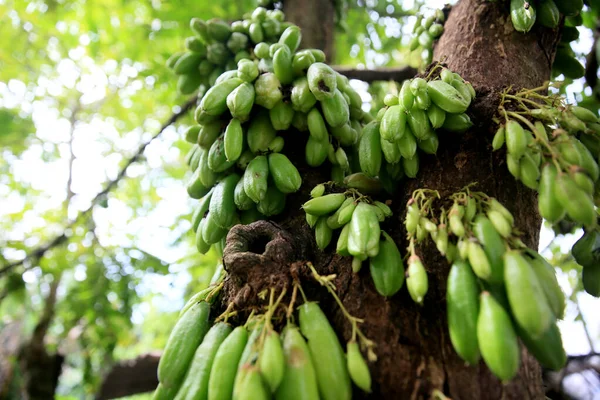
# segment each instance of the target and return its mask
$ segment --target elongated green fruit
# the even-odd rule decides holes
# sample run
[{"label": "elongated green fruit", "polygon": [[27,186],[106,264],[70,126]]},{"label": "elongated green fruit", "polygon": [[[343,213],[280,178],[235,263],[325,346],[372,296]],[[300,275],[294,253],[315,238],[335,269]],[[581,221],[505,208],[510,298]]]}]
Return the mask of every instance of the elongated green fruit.
[{"label": "elongated green fruit", "polygon": [[581,223],[587,226],[593,226],[596,222],[597,215],[594,209],[594,205],[590,196],[576,184],[570,176],[566,173],[562,173],[557,176],[554,188],[554,194],[559,202],[566,211],[570,218],[577,222]]},{"label": "elongated green fruit", "polygon": [[212,326],[202,342],[195,352],[194,357],[187,372],[185,379],[175,399],[177,400],[208,399],[209,379],[214,358],[221,344],[229,334],[232,328],[227,323],[219,322]]},{"label": "elongated green fruit", "polygon": [[300,44],[302,35],[301,36],[301,31],[299,27],[295,25],[292,25],[285,29],[281,35],[278,43],[285,44],[289,48],[291,52],[295,52],[298,48]]},{"label": "elongated green fruit", "polygon": [[552,223],[557,222],[562,219],[565,213],[565,210],[558,200],[555,195],[555,186],[557,174],[556,166],[552,163],[548,163],[542,167],[538,191],[538,208],[541,216],[545,219]]},{"label": "elongated green fruit", "polygon": [[244,139],[243,131],[239,120],[234,118],[230,122],[227,127],[225,131],[224,138],[224,150],[227,161],[234,162],[240,157],[243,149]]},{"label": "elongated green fruit", "polygon": [[410,128],[407,125],[404,135],[397,141],[398,147],[402,157],[406,159],[411,159],[415,156],[417,149],[417,141]]},{"label": "elongated green fruit", "polygon": [[173,70],[177,75],[189,74],[193,72],[195,68],[197,68],[200,63],[202,59],[202,55],[197,53],[190,52],[186,52],[178,58],[174,65]]},{"label": "elongated green fruit", "polygon": [[307,78],[303,76],[294,81],[292,90],[290,98],[294,110],[299,111],[303,113],[308,113],[313,107],[316,103],[317,100],[310,90]]},{"label": "elongated green fruit", "polygon": [[307,142],[305,150],[305,158],[308,165],[312,167],[317,167],[321,165],[327,158],[329,142],[327,141],[320,141],[311,136],[310,136]]},{"label": "elongated green fruit", "polygon": [[327,224],[327,218],[323,216],[324,217],[320,217],[315,226],[315,236],[317,245],[319,249],[324,250],[328,246],[331,241],[332,235],[332,230]]},{"label": "elongated green fruit", "polygon": [[532,257],[527,259],[537,278],[545,295],[547,301],[555,317],[559,319],[562,319],[564,315],[565,305],[565,296],[557,280],[555,271],[553,266],[548,263],[544,258],[540,256],[537,252],[532,251],[526,253]]},{"label": "elongated green fruit", "polygon": [[534,24],[536,20],[536,11],[533,3],[529,2],[525,0],[511,0],[510,9],[510,14],[512,22],[514,27],[517,31],[526,33],[530,31]]},{"label": "elongated green fruit", "polygon": [[326,99],[334,97],[337,86],[337,80],[335,71],[325,64],[321,62],[316,62],[310,66],[307,72],[307,78],[311,92],[313,93],[317,100],[322,101]]},{"label": "elongated green fruit", "polygon": [[327,140],[328,135],[328,131],[323,117],[316,107],[310,110],[307,117],[309,133],[310,133],[311,137],[318,141],[322,142]]},{"label": "elongated green fruit", "polygon": [[312,199],[304,203],[302,207],[306,213],[319,216],[322,216],[333,212],[339,208],[345,200],[346,196],[342,193],[334,193]]},{"label": "elongated green fruit", "polygon": [[204,239],[203,234],[204,229],[205,229],[203,225],[206,223],[206,218],[202,218],[199,223],[195,238],[196,247],[199,253],[202,254],[206,254],[210,249],[211,245],[207,243]]},{"label": "elongated green fruit", "polygon": [[378,176],[382,160],[382,153],[381,140],[379,132],[379,122],[373,121],[364,127],[362,136],[360,140],[358,153],[361,170],[368,175],[374,177]]},{"label": "elongated green fruit", "polygon": [[210,88],[206,93],[202,99],[200,105],[202,112],[212,116],[218,116],[227,110],[227,97],[232,91],[244,82],[238,78],[234,78],[222,82]]},{"label": "elongated green fruit", "polygon": [[471,365],[476,365],[479,360],[480,356],[479,348],[477,340],[477,321],[479,314],[479,288],[476,277],[472,271],[471,266],[465,261],[455,261],[450,270],[447,283],[447,296],[446,294],[448,325],[450,338],[454,348],[459,356],[464,360]]},{"label": "elongated green fruit", "polygon": [[351,399],[352,393],[350,379],[343,350],[336,334],[318,304],[313,302],[308,302],[299,307],[299,317],[301,333],[308,339],[308,345],[315,370],[320,394],[323,400],[338,400]]},{"label": "elongated green fruit", "polygon": [[571,252],[577,263],[585,267],[596,264],[598,260],[598,248],[600,244],[600,234],[595,230],[584,230],[584,234],[573,246]]},{"label": "elongated green fruit", "polygon": [[319,399],[319,395],[316,374],[311,358],[310,352],[305,340],[297,327],[289,324],[284,330],[283,335],[283,346],[286,366],[283,379],[277,390],[275,397],[278,400],[314,400]]},{"label": "elongated green fruit", "polygon": [[435,104],[431,104],[427,110],[427,114],[432,127],[435,129],[441,128],[443,126],[446,116],[446,112],[439,107]]},{"label": "elongated green fruit", "polygon": [[[473,224],[473,231],[476,237],[482,245],[490,267],[490,274],[485,278],[481,277],[492,283],[502,283],[504,279],[504,261],[503,257],[506,249],[505,243],[492,223],[485,215],[478,215]],[[485,276],[486,265],[482,267],[476,266],[473,268],[481,270]]]},{"label": "elongated green fruit", "polygon": [[446,112],[456,114],[464,113],[468,109],[470,102],[470,98],[465,98],[451,85],[441,80],[436,80],[427,82],[427,92],[434,104]]},{"label": "elongated green fruit", "polygon": [[412,158],[402,158],[402,164],[405,174],[408,178],[414,178],[417,176],[419,169],[419,156],[416,152]]},{"label": "elongated green fruit", "polygon": [[248,146],[252,152],[256,154],[267,151],[270,144],[276,136],[276,132],[275,129],[271,123],[268,113],[264,112],[260,112],[253,116],[249,124],[246,135]]},{"label": "elongated green fruit", "polygon": [[524,155],[527,148],[528,140],[527,136],[521,125],[517,121],[513,120],[509,120],[506,125],[505,139],[508,153],[517,160],[521,158]]},{"label": "elongated green fruit", "polygon": [[285,359],[282,344],[278,333],[274,331],[269,331],[266,336],[263,347],[260,353],[258,362],[259,368],[263,378],[267,383],[272,393],[275,392],[279,386],[283,378],[285,369]]},{"label": "elongated green fruit", "polygon": [[539,337],[549,326],[553,319],[553,315],[541,285],[534,271],[530,265],[520,252],[511,250],[505,253],[504,257],[505,263],[505,285],[512,312],[518,324],[533,337]]},{"label": "elongated green fruit", "polygon": [[273,153],[268,156],[269,170],[271,176],[277,188],[283,193],[292,193],[298,191],[302,183],[302,180],[297,169],[289,159],[284,155],[280,153]]},{"label": "elongated green fruit", "polygon": [[268,161],[266,156],[256,156],[248,165],[243,176],[244,184],[244,189],[247,195],[256,203],[263,199],[266,195],[268,184],[267,180],[269,172],[269,168]]},{"label": "elongated green fruit", "polygon": [[475,274],[480,278],[485,280],[489,280],[492,275],[492,271],[490,263],[485,252],[480,244],[474,241],[469,241],[467,244],[467,252],[468,260]]},{"label": "elongated green fruit", "polygon": [[366,203],[360,202],[355,209],[350,223],[351,227],[348,239],[348,250],[351,255],[365,261],[368,254],[368,250],[375,245],[375,240],[378,245],[380,233],[379,221],[374,209]]},{"label": "elongated green fruit", "polygon": [[265,198],[261,200],[257,204],[257,208],[259,212],[268,217],[269,216],[280,214],[285,208],[285,204],[286,196],[280,191],[275,187],[269,186],[266,193]]},{"label": "elongated green fruit", "polygon": [[357,341],[351,341],[347,343],[347,367],[352,380],[359,388],[368,393],[371,393],[371,375],[368,366],[361,353]]},{"label": "elongated green fruit", "polygon": [[490,370],[499,378],[504,382],[511,380],[517,373],[520,361],[518,340],[509,315],[489,292],[485,291],[480,295],[480,310],[477,325],[477,332],[478,342],[482,357]]},{"label": "elongated green fruit", "polygon": [[582,274],[582,280],[583,286],[586,292],[592,296],[596,297],[600,297],[600,265],[596,264],[594,265],[588,265],[583,267]]},{"label": "elongated green fruit", "polygon": [[[220,241],[227,233],[229,229],[228,227],[226,228],[220,226],[216,223],[213,215],[209,212],[203,222],[201,222],[202,231],[202,238],[206,244],[211,245],[216,243]],[[235,219],[235,214],[233,216]]]},{"label": "elongated green fruit", "polygon": [[563,346],[561,335],[557,325],[554,321],[550,326],[541,336],[534,339],[525,331],[517,326],[517,331],[520,338],[527,348],[530,353],[538,360],[543,367],[552,370],[557,371],[563,368],[567,360],[567,356]]},{"label": "elongated green fruit", "polygon": [[260,370],[256,366],[246,365],[242,367],[245,373],[240,383],[240,389],[234,395],[233,400],[267,400],[271,398],[261,378]]},{"label": "elongated green fruit", "polygon": [[[427,114],[422,110],[417,108],[413,108],[409,114],[407,120],[409,126],[411,131],[416,138],[420,140],[425,140],[430,136],[432,132],[432,128],[429,121]],[[448,120],[450,116],[447,116],[446,120]]]},{"label": "elongated green fruit", "polygon": [[274,72],[277,77],[281,83],[285,85],[289,84],[293,81],[294,77],[294,73],[292,67],[292,54],[290,50],[287,46],[283,46],[276,51],[273,57],[273,62]]},{"label": "elongated green fruit", "polygon": [[227,95],[226,101],[227,107],[233,117],[238,119],[242,122],[248,121],[251,110],[254,104],[255,96],[255,90],[253,85],[248,82],[244,82]]},{"label": "elongated green fruit", "polygon": [[560,19],[560,13],[554,1],[552,0],[540,0],[538,3],[536,21],[538,21],[541,25],[552,29],[557,27],[559,23]]},{"label": "elongated green fruit", "polygon": [[255,90],[255,103],[267,109],[270,109],[282,99],[283,95],[281,91],[281,83],[275,74],[271,72],[267,72],[258,77],[254,84]]},{"label": "elongated green fruit", "polygon": [[210,306],[207,302],[200,302],[191,307],[176,323],[170,335],[158,365],[158,374],[159,382],[167,389],[178,386],[183,379],[196,349],[201,342],[209,328],[208,321]]},{"label": "elongated green fruit", "polygon": [[152,399],[153,400],[172,400],[175,396],[176,395],[179,388],[180,387],[173,387],[166,389],[160,382],[153,394]]},{"label": "elongated green fruit", "polygon": [[463,113],[464,114],[447,114],[446,118],[441,128],[454,132],[461,133],[466,131],[474,125],[467,114]]},{"label": "elongated green fruit", "polygon": [[392,142],[396,142],[402,138],[405,132],[407,119],[406,114],[402,109],[400,105],[396,105],[388,108],[385,112],[381,121],[380,131],[381,137],[385,140]]},{"label": "elongated green fruit", "polygon": [[349,122],[349,106],[340,90],[336,89],[332,97],[327,97],[321,100],[320,100],[324,118],[331,127],[339,127]]},{"label": "elongated green fruit", "polygon": [[418,256],[414,255],[409,258],[408,263],[407,277],[406,280],[408,290],[411,297],[416,303],[421,304],[428,290],[428,276],[422,262]]},{"label": "elongated green fruit", "polygon": [[370,258],[370,273],[377,291],[383,296],[392,296],[401,288],[404,282],[405,269],[402,261],[402,257],[394,241],[386,232],[382,232],[384,238],[380,242],[379,252],[376,257]]},{"label": "elongated green fruit", "polygon": [[234,163],[234,161],[228,161],[226,157],[225,151],[225,147],[224,138],[225,134],[223,132],[212,145],[209,151],[208,156],[208,166],[212,171],[217,172],[223,172],[230,168]]},{"label": "elongated green fruit", "polygon": [[222,228],[228,228],[232,225],[235,214],[234,192],[237,184],[240,178],[238,174],[232,173],[226,177],[215,187],[209,207],[209,211],[212,215],[216,224]]}]

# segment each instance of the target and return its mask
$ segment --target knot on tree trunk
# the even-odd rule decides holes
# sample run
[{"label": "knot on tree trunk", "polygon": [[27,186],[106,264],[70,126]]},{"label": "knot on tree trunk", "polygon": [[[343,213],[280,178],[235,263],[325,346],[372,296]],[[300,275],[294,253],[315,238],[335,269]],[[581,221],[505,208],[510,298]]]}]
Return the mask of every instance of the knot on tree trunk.
[{"label": "knot on tree trunk", "polygon": [[299,278],[298,274],[304,274],[303,260],[307,260],[303,243],[304,239],[297,236],[293,236],[279,225],[270,221],[258,221],[248,225],[238,225],[232,228],[227,236],[227,243],[224,251],[223,261],[224,267],[229,274],[226,283],[224,301],[228,303],[233,301],[237,310],[247,310],[260,305],[261,301],[259,294],[267,290],[273,289],[278,293],[291,287],[293,278]]}]

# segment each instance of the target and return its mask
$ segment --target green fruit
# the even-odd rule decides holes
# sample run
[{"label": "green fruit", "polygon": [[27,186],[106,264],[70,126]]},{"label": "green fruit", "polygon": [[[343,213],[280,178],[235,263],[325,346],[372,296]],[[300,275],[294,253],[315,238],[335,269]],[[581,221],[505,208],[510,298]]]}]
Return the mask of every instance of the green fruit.
[{"label": "green fruit", "polygon": [[582,274],[582,280],[583,286],[586,292],[592,296],[596,297],[600,297],[600,267],[599,263],[594,265],[588,265],[583,267]]},{"label": "green fruit", "polygon": [[267,157],[262,155],[260,156],[256,156],[248,165],[243,176],[244,184],[244,189],[247,195],[256,203],[264,199],[267,193],[269,168]]},{"label": "green fruit", "polygon": [[534,24],[536,20],[536,12],[535,8],[533,4],[525,0],[511,0],[510,9],[510,14],[512,22],[514,27],[517,31],[526,33],[530,31]]},{"label": "green fruit", "polygon": [[275,392],[279,386],[284,376],[285,366],[285,359],[282,344],[278,333],[274,331],[267,332],[264,342],[263,347],[260,353],[258,363],[261,374],[263,378],[267,383],[272,392]]},{"label": "green fruit", "polygon": [[255,203],[246,193],[244,187],[244,183],[245,179],[241,178],[237,183],[234,192],[234,202],[238,210],[243,210],[241,211],[249,210],[253,208]]},{"label": "green fruit", "polygon": [[567,16],[575,16],[579,14],[583,7],[583,0],[555,0],[556,5],[561,13]]},{"label": "green fruit", "polygon": [[313,167],[317,167],[321,165],[327,158],[327,153],[329,142],[327,141],[320,141],[315,139],[311,136],[308,140],[306,145],[305,152],[306,161],[309,166]]},{"label": "green fruit", "polygon": [[470,119],[468,115],[463,113],[464,114],[447,114],[442,128],[454,132],[461,133],[467,131],[473,124]]},{"label": "green fruit", "polygon": [[208,389],[208,400],[228,400],[232,398],[235,379],[239,362],[248,339],[248,333],[245,327],[238,325],[222,343],[219,347],[214,358],[209,378]]},{"label": "green fruit", "polygon": [[429,154],[435,155],[439,146],[439,140],[438,136],[434,133],[432,133],[427,139],[421,140],[417,142],[418,146],[424,153]]},{"label": "green fruit", "polygon": [[209,208],[209,212],[218,226],[222,228],[228,228],[232,226],[235,215],[234,190],[240,178],[237,174],[232,173],[219,182],[215,188],[211,197]]},{"label": "green fruit", "polygon": [[414,255],[409,258],[408,263],[407,277],[406,280],[408,290],[411,297],[416,303],[421,304],[428,290],[428,276],[422,262],[418,256]]},{"label": "green fruit", "polygon": [[392,142],[395,142],[401,139],[405,133],[407,118],[406,113],[402,109],[400,105],[396,105],[388,108],[383,116],[381,123],[380,132],[382,139]]},{"label": "green fruit", "polygon": [[427,115],[431,124],[431,126],[435,129],[441,128],[443,126],[446,116],[446,112],[434,104],[431,104],[427,110]]},{"label": "green fruit", "polygon": [[352,380],[359,388],[368,393],[371,393],[371,378],[368,366],[361,354],[357,341],[351,341],[347,343],[347,367]]},{"label": "green fruit", "polygon": [[589,226],[595,225],[597,216],[592,198],[575,183],[568,174],[561,173],[557,176],[554,188],[554,195],[558,201],[566,211],[570,218],[579,223]]},{"label": "green fruit", "polygon": [[227,127],[224,136],[224,151],[227,161],[231,162],[235,162],[241,155],[243,149],[244,141],[244,136],[240,121],[234,118],[230,122]]},{"label": "green fruit", "polygon": [[208,330],[208,320],[210,309],[210,305],[205,302],[200,302],[192,306],[176,323],[168,339],[158,365],[158,374],[159,382],[167,389],[178,386],[183,379],[185,374],[197,348]]},{"label": "green fruit", "polygon": [[557,280],[554,268],[542,257],[536,252],[532,251],[526,253],[531,256],[528,260],[541,286],[547,301],[555,317],[559,319],[563,319],[565,308],[565,296]]},{"label": "green fruit", "polygon": [[382,151],[381,140],[379,132],[379,123],[378,124],[375,120],[364,127],[363,134],[360,140],[358,153],[361,170],[368,175],[375,177],[379,175],[379,171],[381,167],[382,157]]},{"label": "green fruit", "polygon": [[379,242],[380,232],[379,221],[374,209],[365,203],[360,202],[354,211],[350,222],[351,226],[348,239],[348,250],[350,254],[363,260],[367,257],[369,250],[377,246]]},{"label": "green fruit", "polygon": [[480,278],[484,280],[490,280],[492,277],[492,270],[491,265],[489,261],[485,252],[480,244],[474,241],[469,241],[467,244],[467,255],[469,263],[476,275]]},{"label": "green fruit", "polygon": [[294,115],[294,111],[289,103],[283,102],[285,101],[281,101],[269,110],[269,114],[272,126],[278,131],[287,130],[291,124]]},{"label": "green fruit", "polygon": [[273,64],[274,72],[280,82],[284,85],[290,84],[294,78],[294,73],[292,67],[292,54],[290,50],[287,46],[283,46],[276,51],[273,57]]},{"label": "green fruit", "polygon": [[316,373],[311,358],[310,351],[305,340],[297,327],[289,325],[283,330],[283,346],[286,366],[283,379],[275,395],[275,399],[280,400],[314,400],[319,398]]},{"label": "green fruit", "polygon": [[567,360],[567,356],[564,349],[560,332],[556,323],[553,322],[547,330],[539,337],[534,339],[525,331],[517,327],[517,331],[522,341],[525,345],[530,353],[538,360],[543,367],[555,371],[561,370],[565,365]]},{"label": "green fruit", "polygon": [[470,265],[465,261],[460,260],[454,263],[451,268],[448,277],[446,293],[448,325],[451,342],[458,355],[470,365],[476,365],[479,360],[480,356],[479,348],[477,340],[477,321],[479,314],[479,288],[476,276],[473,273]]},{"label": "green fruit", "polygon": [[332,235],[332,230],[327,224],[327,218],[323,216],[324,217],[320,217],[315,226],[315,235],[317,246],[320,250],[324,250],[328,246],[331,241]]},{"label": "green fruit", "polygon": [[545,219],[552,223],[557,222],[562,219],[565,213],[565,210],[555,195],[555,186],[557,174],[556,166],[552,163],[548,163],[542,167],[541,176],[538,189],[538,208],[541,216]]},{"label": "green fruit", "polygon": [[334,127],[339,127],[349,122],[349,107],[341,92],[335,88],[333,97],[327,97],[321,100],[321,106],[323,115],[329,126]]},{"label": "green fruit", "polygon": [[518,160],[524,155],[527,149],[528,142],[528,138],[525,132],[522,127],[517,121],[513,120],[509,120],[506,125],[505,139],[506,141],[507,150],[511,157]]},{"label": "green fruit", "polygon": [[186,52],[178,58],[173,67],[173,71],[178,75],[191,74],[196,70],[203,58],[204,57],[200,54],[192,52]]},{"label": "green fruit", "polygon": [[416,152],[415,155],[411,158],[402,158],[402,165],[405,173],[408,178],[414,178],[417,176],[419,168],[419,156]]},{"label": "green fruit", "polygon": [[307,79],[303,75],[303,77],[296,79],[293,84],[291,95],[291,100],[292,106],[294,110],[299,111],[303,113],[308,113],[313,107],[315,105],[317,100],[310,90]]},{"label": "green fruit", "polygon": [[178,91],[182,94],[190,94],[198,89],[202,82],[202,77],[195,74],[189,75],[180,75],[178,79],[177,86]]},{"label": "green fruit", "polygon": [[331,213],[338,209],[346,199],[345,195],[342,193],[335,193],[311,199],[304,203],[302,207],[306,213],[314,215],[321,216]]},{"label": "green fruit", "polygon": [[270,72],[268,72],[259,76],[254,84],[256,96],[255,97],[255,103],[265,108],[270,109],[274,107],[279,102],[280,102],[283,96],[281,90],[281,83],[275,74]]},{"label": "green fruit", "polygon": [[322,101],[326,99],[334,97],[337,86],[336,73],[331,67],[321,62],[316,62],[310,66],[307,72],[307,77],[310,89],[318,101]]},{"label": "green fruit", "polygon": [[560,13],[554,1],[552,0],[539,0],[537,8],[537,15],[536,19],[542,26],[554,29],[558,26],[560,19]]},{"label": "green fruit", "polygon": [[263,111],[254,115],[249,124],[246,136],[249,149],[255,154],[267,151],[270,144],[276,136],[276,131],[271,123],[270,118],[267,112]]},{"label": "green fruit", "polygon": [[302,179],[297,169],[285,155],[278,153],[273,153],[268,156],[269,170],[277,189],[284,193],[293,193],[299,190],[302,183]]},{"label": "green fruit", "polygon": [[490,370],[500,379],[504,382],[507,382],[515,376],[519,367],[520,358],[518,341],[509,315],[489,292],[486,291],[481,294],[480,301],[480,310],[477,325],[477,332],[478,342],[482,357]]},{"label": "green fruit", "polygon": [[248,121],[255,99],[255,93],[254,86],[250,83],[244,82],[229,94],[226,99],[226,103],[228,108],[231,113],[232,117],[236,118],[243,122]]},{"label": "green fruit", "polygon": [[210,149],[208,155],[208,165],[211,170],[215,172],[222,172],[230,168],[234,163],[234,161],[228,161],[225,154],[224,143],[224,134],[222,134],[213,144]]},{"label": "green fruit", "polygon": [[370,259],[370,272],[376,289],[379,294],[383,296],[391,296],[397,292],[402,286],[404,282],[404,275],[405,269],[402,261],[402,257],[394,241],[386,232],[382,232],[383,238],[380,243],[379,253],[374,257]]},{"label": "green fruit", "polygon": [[512,250],[505,253],[504,257],[505,265],[505,285],[512,312],[518,324],[533,337],[538,337],[544,333],[554,318],[541,285],[533,269],[520,252]]},{"label": "green fruit", "polygon": [[324,118],[316,107],[311,109],[307,116],[308,128],[311,137],[320,142],[326,141],[328,137],[328,133]]},{"label": "green fruit", "polygon": [[181,387],[175,398],[175,400],[193,398],[208,399],[209,379],[215,355],[219,347],[232,330],[231,326],[222,322],[218,322],[210,328],[204,339],[196,351]]},{"label": "green fruit", "polygon": [[402,157],[406,159],[412,159],[416,155],[417,147],[417,141],[410,128],[408,126],[405,131],[403,136],[397,141],[399,150]]},{"label": "green fruit", "polygon": [[203,97],[200,104],[200,109],[205,113],[212,116],[218,116],[227,110],[227,97],[232,91],[243,83],[243,81],[237,78],[226,80],[210,88]]},{"label": "green fruit", "polygon": [[465,98],[451,85],[441,80],[436,80],[427,82],[427,91],[433,103],[446,112],[456,114],[464,113],[470,105],[470,98]]},{"label": "green fruit", "polygon": [[291,52],[295,52],[298,48],[300,44],[302,35],[301,36],[301,31],[299,27],[295,25],[292,25],[284,30],[280,36],[279,43],[283,44],[287,46]]},{"label": "green fruit", "polygon": [[321,398],[325,400],[340,400],[351,399],[352,393],[350,379],[343,350],[336,335],[327,318],[316,302],[305,302],[300,308],[299,315],[301,333],[308,339],[308,346],[316,373],[317,382]]}]

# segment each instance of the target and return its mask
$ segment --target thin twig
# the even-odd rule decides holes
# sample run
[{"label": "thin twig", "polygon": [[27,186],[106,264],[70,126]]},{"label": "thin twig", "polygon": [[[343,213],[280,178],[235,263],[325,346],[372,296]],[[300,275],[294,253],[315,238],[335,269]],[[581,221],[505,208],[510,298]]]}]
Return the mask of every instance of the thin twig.
[{"label": "thin twig", "polygon": [[75,219],[66,225],[62,233],[46,244],[35,249],[30,252],[21,260],[10,263],[0,268],[0,275],[1,275],[16,267],[24,264],[32,260],[38,259],[44,256],[48,251],[61,244],[69,239],[66,232],[72,228],[85,216],[89,214],[97,203],[113,189],[125,175],[128,168],[140,158],[148,145],[162,134],[164,130],[175,122],[192,108],[197,103],[197,97],[194,96],[185,103],[177,113],[173,113],[169,119],[161,126],[160,130],[147,141],[141,144],[134,155],[130,158],[126,162],[119,172],[116,178],[108,182],[104,189],[93,198],[89,207],[78,214]]}]

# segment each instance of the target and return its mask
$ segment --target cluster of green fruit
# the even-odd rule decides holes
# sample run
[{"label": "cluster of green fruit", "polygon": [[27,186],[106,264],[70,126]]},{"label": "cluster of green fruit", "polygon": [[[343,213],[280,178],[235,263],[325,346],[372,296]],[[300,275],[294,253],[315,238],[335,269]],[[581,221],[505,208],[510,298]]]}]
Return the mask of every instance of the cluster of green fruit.
[{"label": "cluster of green fruit", "polygon": [[238,62],[243,59],[250,59],[253,45],[265,41],[272,42],[276,41],[284,30],[291,24],[284,21],[284,13],[279,10],[267,10],[262,7],[257,7],[253,13],[243,20],[229,23],[217,18],[204,21],[198,18],[192,18],[190,25],[194,35],[185,39],[185,51],[174,53],[167,61],[167,66],[173,70],[179,76],[177,86],[180,93],[185,94],[193,93],[202,85],[205,90],[214,85],[218,77],[227,70],[235,69]]},{"label": "cluster of green fruit", "polygon": [[[535,88],[513,94],[505,93],[499,110],[501,119],[506,121],[498,130],[493,140],[492,147],[496,150],[506,145],[507,155],[507,166],[512,175],[528,187],[539,192],[538,205],[541,216],[553,224],[566,218],[579,225],[594,227],[597,223],[597,214],[594,206],[599,204],[600,185],[596,184],[600,176],[598,161],[600,154],[600,127],[597,116],[593,112],[581,107],[564,105],[561,97],[541,95]],[[518,111],[506,111],[513,105],[518,106]]]},{"label": "cluster of green fruit", "polygon": [[584,234],[574,245],[571,252],[576,262],[582,266],[582,280],[583,286],[587,293],[596,297],[600,297],[600,232],[596,229],[584,229]]},{"label": "cluster of green fruit", "polygon": [[569,42],[576,40],[580,36],[576,27],[582,24],[581,12],[583,7],[583,0],[537,0],[533,1],[519,0],[511,0],[510,7],[510,14],[513,25],[516,30],[520,32],[529,32],[536,22],[545,27],[554,29],[559,26],[561,19],[561,14],[566,16],[564,25],[561,30],[561,38],[557,50],[553,67],[553,76],[557,76],[563,74],[568,78],[574,79],[581,78],[585,72],[583,67],[576,58],[574,53],[569,44]]},{"label": "cluster of green fruit", "polygon": [[385,232],[381,230],[380,223],[392,215],[391,209],[384,203],[374,200],[354,189],[350,189],[343,193],[336,193],[324,194],[326,189],[325,184],[318,184],[311,192],[312,199],[307,201],[303,206],[309,226],[315,229],[315,236],[317,245],[322,251],[329,245],[332,239],[333,231],[341,229],[337,242],[336,251],[340,255],[353,257],[352,268],[356,274],[360,271],[363,261],[369,258],[371,276],[377,291],[384,296],[392,296],[401,288],[404,282],[404,268],[401,255],[393,239]]},{"label": "cluster of green fruit", "polygon": [[538,253],[526,247],[518,237],[513,227],[513,216],[500,202],[480,192],[471,192],[467,189],[449,196],[445,201],[453,203],[448,212],[442,208],[439,217],[434,216],[433,205],[435,201],[441,201],[438,192],[430,190],[416,190],[409,201],[405,223],[410,243],[409,250],[414,254],[414,245],[430,236],[441,254],[452,264],[447,281],[447,316],[451,341],[458,355],[471,365],[475,365],[481,357],[493,373],[503,381],[508,381],[516,375],[519,367],[519,338],[544,367],[557,370],[564,366],[566,358],[556,320],[564,316],[565,298],[557,281],[553,267]]},{"label": "cluster of green fruit", "polygon": [[465,81],[457,74],[443,67],[437,79],[430,78],[432,74],[438,70],[439,66],[433,69],[427,79],[415,78],[404,82],[398,96],[389,94],[383,99],[387,107],[380,110],[375,121],[366,126],[360,141],[358,154],[361,170],[369,176],[377,176],[380,170],[382,157],[391,165],[401,164],[403,172],[408,178],[413,178],[418,174],[419,164],[418,148],[426,154],[436,154],[439,144],[439,138],[434,130],[443,129],[453,132],[463,132],[473,125],[465,112],[475,97],[475,92],[471,84]]},{"label": "cluster of green fruit", "polygon": [[422,62],[421,66],[427,66],[433,61],[433,47],[434,41],[438,39],[444,32],[444,28],[443,24],[445,20],[445,16],[442,10],[436,9],[435,14],[426,18],[421,14],[418,15],[412,33],[414,35],[409,44],[409,50],[412,52],[419,52]]},{"label": "cluster of green fruit", "polygon": [[277,131],[287,131],[291,126],[310,133],[306,146],[306,161],[310,167],[320,166],[332,152],[332,161],[343,178],[349,170],[348,158],[342,146],[353,146],[357,141],[365,113],[360,109],[361,103],[360,96],[348,85],[348,80],[323,63],[325,55],[320,51],[312,49],[296,51],[301,41],[300,29],[293,24],[282,33],[278,42],[270,45],[264,42],[258,43],[253,50],[256,60],[240,59],[235,69],[222,73],[204,95],[194,115],[199,125],[191,126],[185,133],[186,140],[195,144],[186,159],[193,172],[187,186],[188,195],[195,199],[201,199],[195,210],[193,222],[198,250],[205,254],[212,245],[223,239],[230,228],[237,223],[247,224],[263,218],[279,214],[285,209],[286,194],[297,192],[303,182],[297,168],[282,152],[285,142]]},{"label": "cluster of green fruit", "polygon": [[158,372],[159,384],[154,394],[153,400],[178,400],[205,399],[214,400],[235,399],[280,399],[285,400],[299,398],[334,400],[352,398],[351,381],[366,392],[371,392],[371,376],[355,335],[347,344],[346,354],[326,316],[316,302],[305,301],[299,308],[298,316],[299,326],[292,323],[293,305],[288,307],[287,324],[280,334],[273,328],[272,319],[286,291],[276,300],[272,289],[266,314],[252,315],[245,324],[234,328],[228,321],[228,317],[236,313],[227,311],[217,318],[210,318],[211,304],[220,289],[224,274],[221,268],[210,287],[200,292],[188,301],[170,335],[159,363]]}]

